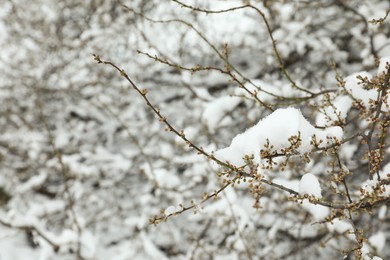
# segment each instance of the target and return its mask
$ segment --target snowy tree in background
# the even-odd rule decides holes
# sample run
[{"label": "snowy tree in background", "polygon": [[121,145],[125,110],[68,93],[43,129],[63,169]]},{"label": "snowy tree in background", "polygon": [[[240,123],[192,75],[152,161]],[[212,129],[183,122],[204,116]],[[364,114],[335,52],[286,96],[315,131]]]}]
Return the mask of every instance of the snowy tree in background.
[{"label": "snowy tree in background", "polygon": [[40,0],[28,2],[11,0],[0,2],[0,103],[0,130],[0,259],[375,259],[388,259],[390,183],[389,129],[390,109],[390,22],[388,1],[360,1],[346,0],[324,1],[216,1],[66,0],[58,1]]}]

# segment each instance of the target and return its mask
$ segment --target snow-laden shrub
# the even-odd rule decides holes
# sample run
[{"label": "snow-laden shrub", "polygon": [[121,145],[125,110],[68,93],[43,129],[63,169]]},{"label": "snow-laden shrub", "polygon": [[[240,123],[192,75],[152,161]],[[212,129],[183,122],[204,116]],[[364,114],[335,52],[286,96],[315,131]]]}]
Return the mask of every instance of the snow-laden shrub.
[{"label": "snow-laden shrub", "polygon": [[386,10],[390,7],[387,1],[117,1],[58,1],[39,0],[26,3],[7,1],[0,3],[0,69],[3,75],[0,84],[1,115],[0,156],[0,259],[49,259],[203,259],[334,259],[342,257],[361,259],[387,259],[390,255],[386,242],[389,236],[388,214],[390,158],[388,154],[390,30]]}]

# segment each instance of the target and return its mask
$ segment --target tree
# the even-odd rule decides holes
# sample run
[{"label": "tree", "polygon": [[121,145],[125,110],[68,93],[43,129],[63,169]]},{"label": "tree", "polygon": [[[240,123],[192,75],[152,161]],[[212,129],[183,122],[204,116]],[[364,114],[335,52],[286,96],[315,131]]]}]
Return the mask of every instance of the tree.
[{"label": "tree", "polygon": [[[147,1],[79,2],[67,0],[56,5],[43,0],[38,3],[3,2],[2,25],[11,24],[5,32],[4,53],[0,63],[5,75],[1,88],[3,124],[1,137],[2,165],[0,221],[3,233],[12,238],[1,239],[0,248],[10,248],[0,255],[6,258],[28,253],[38,258],[75,256],[80,259],[133,258],[212,259],[222,257],[236,259],[307,259],[315,256],[327,259],[342,257],[361,259],[386,259],[390,252],[384,245],[388,236],[389,172],[388,144],[390,59],[388,15],[389,4],[385,1],[320,1],[279,3],[275,1]],[[15,250],[15,243],[26,242],[21,253]],[[93,52],[95,61],[106,66],[96,66],[89,57]]]}]

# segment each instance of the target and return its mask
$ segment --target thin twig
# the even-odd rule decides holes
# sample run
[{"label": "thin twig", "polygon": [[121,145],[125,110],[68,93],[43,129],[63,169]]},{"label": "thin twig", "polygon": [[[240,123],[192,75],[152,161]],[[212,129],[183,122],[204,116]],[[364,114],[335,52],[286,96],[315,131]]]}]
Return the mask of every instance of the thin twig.
[{"label": "thin twig", "polygon": [[245,5],[221,10],[212,10],[204,9],[188,5],[180,1],[176,0],[171,0],[177,3],[183,7],[188,8],[195,11],[202,12],[208,14],[217,14],[229,12],[241,9],[249,8],[255,10],[262,18],[266,26],[268,34],[271,40],[274,53],[277,60],[279,64],[279,67],[286,78],[292,85],[295,88],[310,95],[311,97],[314,93],[297,85],[298,84],[294,81],[285,67],[282,59],[276,44],[276,40],[274,39],[271,27],[265,15],[261,10],[254,6],[250,4]]}]

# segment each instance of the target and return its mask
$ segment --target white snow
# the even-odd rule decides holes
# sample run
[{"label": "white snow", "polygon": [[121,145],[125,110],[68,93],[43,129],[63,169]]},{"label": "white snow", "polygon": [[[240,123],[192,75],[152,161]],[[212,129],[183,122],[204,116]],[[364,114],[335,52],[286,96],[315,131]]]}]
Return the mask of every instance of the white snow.
[{"label": "white snow", "polygon": [[88,230],[84,230],[82,233],[81,238],[81,243],[82,247],[81,248],[81,252],[84,258],[89,259],[97,259],[96,254],[98,243],[97,245],[98,242],[96,238],[93,233]]},{"label": "white snow", "polygon": [[386,214],[388,210],[387,206],[386,205],[382,205],[380,208],[378,215],[378,217],[380,220],[384,220],[386,216]]},{"label": "white snow", "polygon": [[353,226],[348,222],[344,220],[340,220],[339,218],[336,218],[332,220],[332,223],[327,222],[327,227],[329,230],[331,232],[339,234],[346,234],[349,239],[352,240],[356,240],[356,239],[353,233]]},{"label": "white snow", "polygon": [[[360,190],[365,192],[364,193],[363,196],[365,196],[365,194],[370,194],[368,195],[373,196],[375,193],[375,196],[383,197],[390,196],[390,185],[382,184],[379,183],[378,180],[366,180],[362,185]],[[381,190],[381,192],[378,192],[379,187]]]},{"label": "white snow", "polygon": [[27,181],[21,185],[16,188],[16,191],[19,193],[24,193],[40,186],[45,182],[48,176],[47,172],[42,171],[42,172],[32,177]]},{"label": "white snow", "polygon": [[26,214],[27,215],[31,215],[37,217],[42,217],[51,214],[62,212],[66,209],[66,205],[64,201],[60,200],[51,200],[53,201],[49,201],[42,203],[31,203],[30,208]]},{"label": "white snow", "polygon": [[208,128],[211,133],[215,133],[215,131],[218,125],[226,114],[230,112],[241,102],[241,98],[237,97],[228,96],[224,96],[216,99],[213,101],[207,104],[202,116],[203,121],[207,124]]},{"label": "white snow", "polygon": [[317,116],[316,120],[316,124],[319,126],[330,126],[335,122],[345,119],[352,105],[352,100],[350,97],[346,96],[341,96],[337,98],[336,98],[334,102],[332,102],[333,106],[326,106],[325,109],[325,114],[321,113]]},{"label": "white snow", "polygon": [[[238,260],[239,258],[238,254],[235,252],[231,252],[233,253],[225,254],[221,254],[214,256],[214,259],[217,260]],[[190,259],[190,256],[189,257]]]},{"label": "white snow", "polygon": [[75,241],[77,241],[77,233],[73,230],[69,229],[66,229],[62,230],[61,234],[58,235],[55,240],[56,243],[66,245],[66,244],[70,244]]},{"label": "white snow", "polygon": [[389,174],[390,172],[390,163],[388,163],[384,166],[383,166],[382,170],[379,171],[379,176],[380,174],[381,179],[387,179],[387,174]]},{"label": "white snow", "polygon": [[316,221],[321,221],[325,220],[325,218],[329,216],[330,212],[329,208],[326,207],[321,205],[310,203],[307,199],[304,199],[302,202],[302,207],[310,213]]},{"label": "white snow", "polygon": [[362,72],[355,73],[345,78],[345,88],[355,99],[360,100],[361,100],[366,108],[369,108],[369,100],[376,100],[377,98],[377,90],[373,89],[367,90],[364,89],[362,83],[361,85],[361,80],[360,80],[356,77],[360,76],[363,78],[367,78],[368,80],[372,80],[372,75],[366,71],[362,71]]},{"label": "white snow", "polygon": [[374,41],[374,45],[375,45],[378,52],[377,52],[379,57],[382,57],[390,55],[390,39],[383,33],[379,33],[375,35],[373,39]]},{"label": "white snow", "polygon": [[365,242],[363,242],[363,245],[361,249],[363,259],[366,260],[371,260],[371,258],[369,256],[370,250],[370,246]]},{"label": "white snow", "polygon": [[140,237],[143,242],[143,245],[145,253],[152,259],[159,259],[163,260],[168,259],[164,254],[153,242],[143,231],[140,233]]},{"label": "white snow", "polygon": [[370,237],[369,240],[368,240],[371,246],[375,247],[378,253],[381,253],[385,247],[386,241],[386,235],[381,231],[378,232]]},{"label": "white snow", "polygon": [[306,194],[313,196],[316,198],[322,198],[321,192],[321,188],[318,179],[313,174],[309,173],[308,173],[303,176],[302,176],[301,180],[299,184],[299,193],[303,195]]},{"label": "white snow", "polygon": [[388,57],[383,57],[380,59],[380,63],[378,67],[377,77],[378,76],[382,76],[382,75],[387,73],[386,65],[389,64],[390,64],[390,56],[386,56]]},{"label": "white snow", "polygon": [[246,130],[245,132],[234,137],[229,147],[217,151],[215,154],[217,158],[230,162],[237,166],[241,166],[245,164],[243,157],[246,155],[254,155],[254,162],[260,162],[260,150],[264,149],[267,141],[274,147],[271,149],[277,151],[283,148],[287,148],[291,146],[289,139],[290,137],[299,135],[302,141],[301,145],[296,149],[300,153],[309,152],[312,148],[311,141],[313,136],[316,135],[316,141],[323,140],[322,146],[326,144],[326,138],[335,138],[339,140],[342,138],[343,132],[340,127],[333,127],[323,130],[316,129],[306,120],[298,109],[288,107],[290,108],[279,109],[260,121],[254,126]]},{"label": "white snow", "polygon": [[173,188],[177,188],[181,184],[180,180],[177,176],[170,172],[165,169],[155,169],[154,171],[156,180],[159,185],[159,187],[171,189]]},{"label": "white snow", "polygon": [[[354,14],[342,15],[342,9],[329,5],[319,8],[315,1],[305,1],[304,9],[299,1],[266,1],[250,1],[272,21],[273,35],[287,70],[298,85],[317,94],[326,88],[336,90],[328,93],[331,104],[323,103],[324,94],[298,103],[296,98],[309,96],[293,87],[280,71],[265,24],[260,15],[250,8],[219,14],[205,14],[181,7],[172,1],[125,1],[130,8],[155,20],[180,19],[194,26],[201,34],[178,22],[152,23],[107,1],[91,5],[88,0],[75,6],[69,1],[37,0],[25,5],[22,1],[2,1],[0,12],[0,69],[1,130],[0,143],[0,193],[10,194],[11,198],[0,199],[0,217],[15,225],[32,225],[61,247],[56,253],[50,244],[33,230],[33,240],[40,245],[33,249],[24,229],[0,227],[0,259],[74,259],[78,242],[84,259],[208,259],[244,259],[247,245],[253,259],[317,258],[323,259],[358,245],[355,241],[344,241],[355,237],[348,218],[336,219],[333,224],[316,224],[329,216],[330,209],[303,199],[302,205],[288,199],[289,193],[268,186],[260,199],[260,209],[252,208],[255,200],[248,190],[248,179],[225,189],[218,197],[196,206],[205,208],[202,213],[193,215],[191,210],[171,218],[156,227],[150,226],[149,219],[156,214],[162,217],[180,210],[179,202],[188,207],[192,198],[199,203],[203,192],[211,194],[222,186],[225,178],[216,175],[221,169],[191,149],[172,133],[166,132],[142,99],[111,66],[97,65],[90,56],[93,51],[123,68],[139,87],[149,89],[148,97],[174,127],[183,131],[192,142],[208,152],[227,147],[215,153],[239,166],[245,163],[241,158],[246,154],[255,156],[255,163],[267,163],[259,154],[268,140],[274,146],[269,150],[280,153],[291,145],[288,138],[298,134],[302,140],[282,173],[279,167],[259,172],[266,178],[302,194],[335,194],[328,201],[349,203],[339,195],[345,192],[344,186],[328,181],[332,170],[333,150],[323,156],[310,144],[313,134],[323,147],[359,132],[366,133],[372,123],[365,121],[352,101],[358,97],[366,107],[370,98],[376,99],[378,93],[358,84],[356,77],[347,78],[347,91],[336,87],[335,73],[326,61],[334,61],[340,72],[346,75],[366,69],[374,76],[380,75],[390,55],[390,42],[388,33],[389,17],[383,25],[370,25],[366,32],[350,21]],[[385,258],[390,252],[383,235],[388,236],[388,206],[382,204],[372,208],[371,221],[355,223],[365,239],[363,260]],[[362,166],[366,165],[359,137],[342,145],[337,150],[341,163],[346,165],[354,175],[347,178],[349,191],[355,201],[359,201],[359,189],[368,176]],[[253,96],[237,86],[227,74],[214,69],[194,73],[167,66],[136,52],[140,50],[184,67],[210,67],[224,69],[224,63],[216,52],[224,53],[224,44],[228,45],[228,59],[234,67],[231,73],[260,99],[278,110],[272,113],[256,103]],[[64,183],[57,158],[53,154],[48,136],[39,120],[40,112],[44,115],[70,175],[67,182],[69,194],[64,194]],[[376,0],[353,6],[368,19],[382,17],[390,2]],[[202,8],[218,10],[241,5],[243,1],[210,1],[188,0],[182,2]],[[323,234],[326,240],[326,249],[319,248],[317,244],[295,251],[296,242],[313,240]],[[374,47],[381,64],[377,68],[367,32],[373,37]],[[390,170],[389,163],[379,172],[383,181]],[[347,49],[339,47],[342,39],[352,39]],[[313,186],[307,177],[308,172],[318,179]],[[340,119],[350,122],[347,126],[335,127]],[[302,154],[308,152],[311,162],[304,164]],[[366,188],[372,194],[371,184],[377,185],[376,175]],[[70,213],[67,195],[71,195],[74,206]],[[42,112],[35,102],[42,93]],[[354,214],[358,220],[366,212],[358,210]],[[280,155],[273,162],[285,161],[286,157]],[[382,109],[387,113],[390,107],[383,103]],[[278,17],[271,17],[270,10],[274,10]],[[82,229],[78,233],[74,218]],[[303,109],[286,108],[290,104]]]},{"label": "white snow", "polygon": [[[17,232],[16,234],[10,235],[5,239],[0,239],[0,259],[5,260],[9,259],[16,260],[35,259],[39,259],[39,251],[33,248],[29,245],[24,232]],[[4,230],[0,225],[0,232],[4,234],[6,230]]]},{"label": "white snow", "polygon": [[169,215],[175,213],[176,211],[176,207],[172,205],[173,206],[170,206],[167,208],[166,209],[164,212],[165,215]]},{"label": "white snow", "polygon": [[124,222],[127,227],[131,228],[135,228],[142,229],[149,225],[149,222],[147,217],[143,216],[131,216],[127,218],[126,218]]},{"label": "white snow", "polygon": [[59,129],[57,133],[54,141],[57,149],[59,149],[63,148],[70,143],[70,139],[71,137],[68,131],[66,131],[62,129]]}]

